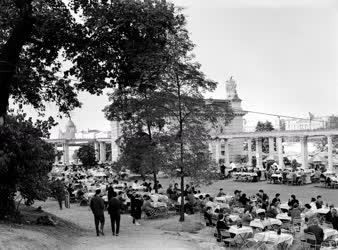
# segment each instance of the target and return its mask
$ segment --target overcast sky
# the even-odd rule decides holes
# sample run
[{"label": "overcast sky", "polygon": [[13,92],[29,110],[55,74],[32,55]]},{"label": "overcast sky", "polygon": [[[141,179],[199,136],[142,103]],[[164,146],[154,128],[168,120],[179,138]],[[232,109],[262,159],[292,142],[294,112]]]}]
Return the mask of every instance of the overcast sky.
[{"label": "overcast sky", "polygon": [[[310,112],[319,115],[338,114],[337,82],[338,78],[338,1],[320,0],[173,0],[177,5],[185,7],[184,11],[188,19],[188,29],[191,34],[191,38],[196,45],[195,53],[197,59],[202,65],[202,69],[209,78],[219,82],[219,87],[214,93],[210,93],[205,97],[225,98],[225,81],[232,75],[237,83],[239,97],[243,100],[242,104],[244,109],[263,112],[304,117]],[[87,128],[109,130],[109,124],[105,119],[101,111],[107,103],[107,96],[91,96],[87,94],[82,94],[83,109],[72,112],[72,117],[79,131]],[[250,121],[267,118],[250,115],[245,118]],[[53,135],[57,136],[58,127],[53,130]],[[65,120],[59,122],[64,129]],[[50,105],[51,114],[55,112],[54,108]]]}]

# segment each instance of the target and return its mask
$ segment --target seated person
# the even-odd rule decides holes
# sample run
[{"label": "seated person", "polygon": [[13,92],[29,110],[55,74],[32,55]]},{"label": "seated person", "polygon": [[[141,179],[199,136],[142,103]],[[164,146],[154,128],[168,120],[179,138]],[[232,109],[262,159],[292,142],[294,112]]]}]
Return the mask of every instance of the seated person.
[{"label": "seated person", "polygon": [[267,218],[276,218],[276,217],[278,213],[276,207],[272,204],[271,204],[266,213]]},{"label": "seated person", "polygon": [[302,210],[299,207],[298,203],[294,203],[293,208],[290,209],[288,213],[288,214],[291,218],[293,220],[294,218],[298,219],[302,218],[301,217]]},{"label": "seated person", "polygon": [[305,207],[304,212],[305,218],[305,222],[307,222],[311,217],[315,216],[314,210],[313,212],[311,205],[310,207],[310,204],[305,204],[304,207]]},{"label": "seated person", "polygon": [[220,188],[219,193],[218,192],[217,197],[220,197],[225,195],[224,191],[223,193],[223,188]]},{"label": "seated person", "polygon": [[241,205],[245,207],[250,200],[250,199],[247,198],[245,193],[244,192],[240,198],[239,199],[239,203],[240,201]]},{"label": "seated person", "polygon": [[142,209],[146,214],[147,216],[151,216],[151,213],[150,213],[153,209],[153,205],[152,205],[150,197],[148,195],[144,195],[143,197],[144,199],[143,206],[142,204]]},{"label": "seated person", "polygon": [[206,226],[212,226],[212,209],[211,207],[207,207],[204,213],[204,219],[208,221]]},{"label": "seated person", "polygon": [[333,207],[331,214],[332,212],[332,223],[333,229],[338,230],[338,213],[336,209],[334,208]]},{"label": "seated person", "polygon": [[[254,218],[250,211],[248,209],[242,216],[241,220],[243,225],[250,225],[250,223],[253,219]],[[252,212],[252,209],[251,210]]]},{"label": "seated person", "polygon": [[334,205],[331,204],[330,206],[330,210],[329,211],[325,216],[325,221],[329,223],[332,223],[332,210],[334,209]]},{"label": "seated person", "polygon": [[230,226],[228,223],[229,219],[226,219],[226,215],[225,217],[224,215],[220,213],[218,216],[218,221],[217,219],[216,227],[218,235],[218,241],[220,241],[221,237],[221,230],[227,230],[231,227]]},{"label": "seated person", "polygon": [[318,195],[317,197],[316,204],[315,204],[317,209],[321,209],[323,207],[323,203],[324,203],[322,199],[321,195]]},{"label": "seated person", "polygon": [[[316,245],[319,245],[320,248],[320,245],[323,241],[324,236],[324,232],[322,228],[320,227],[319,227],[318,223],[319,223],[318,219],[314,219],[316,220],[313,220],[313,224],[304,230],[305,233],[311,233],[315,235],[316,239]],[[311,242],[310,242],[308,243],[313,243]]]}]

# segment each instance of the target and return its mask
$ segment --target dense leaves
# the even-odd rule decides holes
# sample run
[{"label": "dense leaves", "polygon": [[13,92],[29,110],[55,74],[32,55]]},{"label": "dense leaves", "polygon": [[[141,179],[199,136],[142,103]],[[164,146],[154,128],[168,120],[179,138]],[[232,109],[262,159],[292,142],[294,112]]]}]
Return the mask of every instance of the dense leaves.
[{"label": "dense leaves", "polygon": [[[89,1],[71,0],[68,7],[63,0],[40,1],[36,0],[21,0],[22,5],[15,4],[10,0],[2,0],[0,4],[0,80],[1,97],[0,102],[0,117],[6,109],[9,96],[19,103],[30,104],[44,114],[46,102],[53,102],[57,104],[61,113],[66,113],[75,108],[81,106],[77,95],[79,91],[87,91],[93,94],[101,94],[104,88],[118,86],[122,89],[126,86],[136,86],[140,87],[148,81],[154,81],[159,78],[159,73],[165,64],[167,55],[163,49],[167,42],[167,35],[171,30],[175,20],[173,6],[163,1],[120,0],[110,1]],[[154,67],[149,67],[153,61],[160,58],[162,62]],[[27,25],[29,19],[31,21],[29,27],[20,27],[21,23]],[[23,31],[29,28],[29,33]]]},{"label": "dense leaves", "polygon": [[1,192],[0,215],[3,216],[13,211],[13,202],[14,194],[18,191],[25,200],[27,204],[31,204],[35,200],[46,200],[48,193],[48,179],[47,175],[51,170],[55,155],[53,146],[41,139],[44,135],[38,124],[33,124],[32,120],[27,120],[23,114],[17,114],[8,117],[8,121],[5,126],[0,127],[0,186]]},{"label": "dense leaves", "polygon": [[89,168],[94,166],[98,163],[97,162],[95,158],[95,150],[93,146],[91,145],[84,145],[80,147],[77,152],[77,157],[82,163],[85,167]]}]

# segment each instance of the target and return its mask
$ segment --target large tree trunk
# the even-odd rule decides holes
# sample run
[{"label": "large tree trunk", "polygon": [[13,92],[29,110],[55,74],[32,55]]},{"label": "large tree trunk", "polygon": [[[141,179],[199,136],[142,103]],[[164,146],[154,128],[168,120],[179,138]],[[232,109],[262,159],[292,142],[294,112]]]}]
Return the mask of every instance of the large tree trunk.
[{"label": "large tree trunk", "polygon": [[1,184],[0,185],[0,218],[5,220],[6,216],[10,216],[14,214],[15,210],[14,193],[15,195],[15,185],[11,184],[12,183],[7,183],[3,180]]},{"label": "large tree trunk", "polygon": [[13,30],[11,35],[8,40],[3,47],[0,52],[0,126],[4,124],[9,102],[10,92],[10,82],[15,73],[18,61],[23,47],[29,39],[33,28],[34,20],[32,16],[31,1],[27,0],[21,10],[22,16],[18,21]]}]

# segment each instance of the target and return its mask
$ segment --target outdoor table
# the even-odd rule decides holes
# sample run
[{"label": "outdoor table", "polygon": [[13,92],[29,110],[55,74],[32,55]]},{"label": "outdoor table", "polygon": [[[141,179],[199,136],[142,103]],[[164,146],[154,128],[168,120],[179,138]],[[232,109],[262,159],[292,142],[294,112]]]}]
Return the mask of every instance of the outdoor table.
[{"label": "outdoor table", "polygon": [[204,199],[207,193],[200,193],[198,194],[194,194],[195,199],[196,198],[199,198],[199,196],[203,196]]},{"label": "outdoor table", "polygon": [[272,242],[276,245],[280,244],[281,243],[285,243],[288,245],[286,246],[291,246],[293,242],[293,236],[289,234],[282,233],[279,235],[274,231],[269,231],[265,232],[256,233],[253,238],[257,241],[262,242]]},{"label": "outdoor table", "polygon": [[285,213],[280,213],[282,214],[278,214],[276,217],[276,219],[278,219],[284,221],[291,221],[291,217],[287,215],[289,214]]},{"label": "outdoor table", "polygon": [[280,205],[280,209],[282,209],[289,210],[290,208],[288,204],[286,203],[284,203]]},{"label": "outdoor table", "polygon": [[227,195],[225,196],[215,197],[215,201],[220,202],[226,202],[230,201],[233,197],[234,196]]},{"label": "outdoor table", "polygon": [[249,233],[253,233],[253,229],[252,228],[247,226],[243,226],[239,228],[238,226],[234,225],[232,227],[231,225],[228,231],[230,231],[228,232],[236,235],[240,234],[238,235]]},{"label": "outdoor table", "polygon": [[230,214],[229,217],[231,220],[231,221],[235,221],[240,220],[240,216],[237,214]]},{"label": "outdoor table", "polygon": [[268,218],[264,220],[256,219],[255,219],[250,222],[250,226],[252,227],[264,229],[265,227],[275,225],[281,226],[282,224],[281,220],[272,218]]},{"label": "outdoor table", "polygon": [[338,231],[334,229],[330,228],[325,228],[324,230],[323,228],[324,234],[324,240],[325,240],[333,236],[337,236],[338,235]]},{"label": "outdoor table", "polygon": [[272,174],[271,177],[274,178],[282,178],[282,174]]}]

